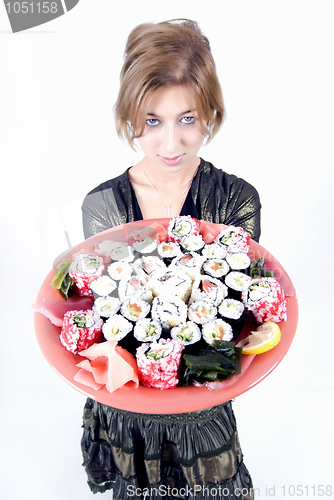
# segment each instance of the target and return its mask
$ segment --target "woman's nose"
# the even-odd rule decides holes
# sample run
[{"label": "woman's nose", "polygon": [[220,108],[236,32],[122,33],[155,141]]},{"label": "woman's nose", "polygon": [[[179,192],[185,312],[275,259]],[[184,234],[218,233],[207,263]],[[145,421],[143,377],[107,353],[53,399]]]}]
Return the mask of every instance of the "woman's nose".
[{"label": "woman's nose", "polygon": [[165,126],[164,135],[163,139],[165,144],[164,144],[167,152],[172,153],[177,152],[177,150],[180,140],[179,132],[177,127],[173,124],[170,124]]}]

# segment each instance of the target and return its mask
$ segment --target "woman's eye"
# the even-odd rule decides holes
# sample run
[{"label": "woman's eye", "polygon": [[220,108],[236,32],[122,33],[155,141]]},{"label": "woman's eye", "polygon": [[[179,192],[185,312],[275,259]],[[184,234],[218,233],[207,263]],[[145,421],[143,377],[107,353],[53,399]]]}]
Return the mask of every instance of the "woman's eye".
[{"label": "woman's eye", "polygon": [[191,124],[195,123],[195,118],[192,116],[187,116],[183,117],[180,121],[181,123],[186,124]]},{"label": "woman's eye", "polygon": [[147,119],[146,121],[146,125],[153,127],[158,125],[160,123],[159,120],[155,119]]}]

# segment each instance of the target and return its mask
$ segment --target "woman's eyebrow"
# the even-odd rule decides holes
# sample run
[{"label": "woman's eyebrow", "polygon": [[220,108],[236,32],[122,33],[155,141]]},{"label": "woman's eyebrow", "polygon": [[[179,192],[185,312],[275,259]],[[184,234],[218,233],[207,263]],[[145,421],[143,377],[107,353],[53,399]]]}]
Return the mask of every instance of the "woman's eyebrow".
[{"label": "woman's eyebrow", "polygon": [[[191,113],[195,113],[196,112],[195,108],[194,110],[189,110],[182,112],[181,112],[179,116]],[[149,112],[148,111],[147,116],[158,117],[160,116],[154,113]]]}]

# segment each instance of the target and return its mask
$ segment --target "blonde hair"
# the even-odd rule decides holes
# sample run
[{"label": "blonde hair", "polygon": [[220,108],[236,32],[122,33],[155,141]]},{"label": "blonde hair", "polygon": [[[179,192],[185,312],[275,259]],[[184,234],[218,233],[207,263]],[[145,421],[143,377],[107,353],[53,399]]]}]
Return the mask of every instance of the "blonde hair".
[{"label": "blonde hair", "polygon": [[149,104],[154,92],[164,86],[175,86],[180,85],[186,87],[191,93],[195,103],[200,124],[207,120],[207,125],[203,130],[208,142],[216,134],[223,122],[225,115],[225,110],[222,93],[208,39],[203,35],[196,22],[186,19],[180,19],[154,23],[141,24],[132,30],[127,41],[124,56],[124,62],[120,76],[120,88],[115,108],[116,129],[119,136],[124,139],[133,147],[135,138],[141,136],[144,131]]}]

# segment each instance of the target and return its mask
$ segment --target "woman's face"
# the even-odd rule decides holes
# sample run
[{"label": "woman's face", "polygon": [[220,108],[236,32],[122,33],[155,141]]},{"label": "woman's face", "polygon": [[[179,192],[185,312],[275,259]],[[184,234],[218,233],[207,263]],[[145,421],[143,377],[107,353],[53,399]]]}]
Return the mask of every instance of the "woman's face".
[{"label": "woman's face", "polygon": [[144,133],[138,139],[139,144],[145,155],[145,165],[151,167],[157,167],[163,171],[170,172],[177,172],[191,167],[195,168],[198,164],[199,160],[197,154],[203,142],[204,137],[203,128],[199,122],[194,101],[190,92],[186,87],[178,86],[172,87],[163,87],[155,92],[149,106]]}]

